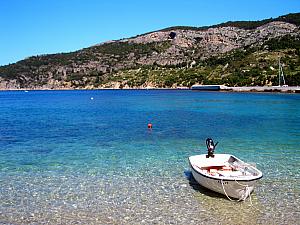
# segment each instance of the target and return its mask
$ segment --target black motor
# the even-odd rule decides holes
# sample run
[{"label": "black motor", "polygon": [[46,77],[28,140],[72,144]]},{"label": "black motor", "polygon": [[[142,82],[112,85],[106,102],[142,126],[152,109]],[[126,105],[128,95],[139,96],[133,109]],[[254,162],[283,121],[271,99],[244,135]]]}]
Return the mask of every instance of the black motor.
[{"label": "black motor", "polygon": [[211,138],[207,138],[206,140],[206,144],[208,152],[208,155],[207,153],[206,158],[212,157],[213,159],[214,155],[214,151],[218,143],[217,141],[215,145],[213,141]]}]

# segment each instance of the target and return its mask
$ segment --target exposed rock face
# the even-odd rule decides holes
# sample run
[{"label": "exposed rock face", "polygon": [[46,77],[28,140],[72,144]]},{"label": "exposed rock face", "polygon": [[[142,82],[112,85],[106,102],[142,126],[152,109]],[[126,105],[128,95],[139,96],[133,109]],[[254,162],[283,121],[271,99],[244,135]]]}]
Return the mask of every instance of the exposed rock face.
[{"label": "exposed rock face", "polygon": [[[203,31],[187,30],[172,30],[171,32],[176,33],[176,37],[174,38],[172,43],[173,48],[168,49],[170,53],[176,53],[176,49],[181,48],[201,48],[204,55],[209,55],[212,53],[222,53],[230,51],[234,49],[254,44],[259,44],[266,40],[282,36],[289,34],[295,34],[299,32],[299,28],[295,25],[283,22],[272,22],[253,30],[247,30],[241,29],[234,27],[229,27],[211,28],[207,30]],[[170,32],[163,32],[159,31],[138,37],[130,39],[126,39],[122,41],[137,43],[142,43],[161,42],[170,39],[169,35]]]},{"label": "exposed rock face", "polygon": [[13,79],[9,80],[2,79],[0,76],[0,90],[7,90],[20,89],[20,84],[16,81],[18,80]]},{"label": "exposed rock face", "polygon": [[[206,30],[181,29],[177,29],[166,31],[158,31],[132,38],[125,39],[118,41],[113,41],[90,47],[76,52],[63,55],[50,55],[36,57],[30,61],[22,60],[24,61],[12,65],[0,68],[0,89],[15,89],[26,88],[53,89],[85,87],[92,88],[106,87],[117,88],[129,88],[122,80],[103,82],[109,77],[116,72],[125,69],[156,65],[162,66],[185,65],[188,67],[193,67],[197,61],[222,54],[240,48],[248,46],[257,46],[262,45],[265,41],[287,35],[299,36],[299,27],[289,23],[276,21],[266,24],[255,29],[249,30],[242,29],[235,27],[226,27],[210,28]],[[141,87],[155,86],[155,84],[147,80]],[[122,46],[128,46],[124,51]],[[133,46],[132,51],[127,49]],[[46,59],[47,63],[39,63],[45,61]]]}]

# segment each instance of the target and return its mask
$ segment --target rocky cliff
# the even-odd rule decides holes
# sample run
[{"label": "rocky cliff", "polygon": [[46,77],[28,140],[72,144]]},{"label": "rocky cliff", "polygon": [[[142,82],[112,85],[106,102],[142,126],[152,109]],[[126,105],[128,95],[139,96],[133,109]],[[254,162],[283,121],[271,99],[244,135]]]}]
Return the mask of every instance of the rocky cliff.
[{"label": "rocky cliff", "polygon": [[194,84],[208,84],[213,83],[229,85],[276,85],[277,61],[280,56],[283,63],[284,61],[287,79],[291,85],[300,85],[300,69],[299,50],[300,44],[299,22],[300,14],[291,14],[273,20],[257,21],[258,25],[250,27],[242,27],[248,22],[232,22],[214,26],[201,28],[177,27],[169,28],[131,38],[108,42],[70,53],[43,55],[31,57],[12,64],[0,67],[0,89],[65,89],[84,88],[88,89],[99,88],[133,88],[190,86]]}]

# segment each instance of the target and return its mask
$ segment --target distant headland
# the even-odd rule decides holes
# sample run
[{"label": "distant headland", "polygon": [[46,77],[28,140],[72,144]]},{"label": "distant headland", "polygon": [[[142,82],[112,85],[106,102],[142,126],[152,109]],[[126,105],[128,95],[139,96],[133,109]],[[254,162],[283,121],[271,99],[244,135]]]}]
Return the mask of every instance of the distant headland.
[{"label": "distant headland", "polygon": [[167,28],[130,38],[107,42],[79,50],[74,52],[34,56],[27,58],[16,63],[0,67],[0,90],[50,89],[98,89],[111,88],[116,89],[185,88],[190,88],[194,85],[222,85],[233,87],[231,91],[238,91],[239,86],[261,88],[250,88],[249,91],[256,90],[274,90],[263,87],[272,86],[278,86],[278,74],[281,70],[278,66],[278,57],[281,61],[286,83],[290,86],[300,86],[300,12],[260,21],[246,21],[228,22],[208,27],[186,27],[180,26]]}]

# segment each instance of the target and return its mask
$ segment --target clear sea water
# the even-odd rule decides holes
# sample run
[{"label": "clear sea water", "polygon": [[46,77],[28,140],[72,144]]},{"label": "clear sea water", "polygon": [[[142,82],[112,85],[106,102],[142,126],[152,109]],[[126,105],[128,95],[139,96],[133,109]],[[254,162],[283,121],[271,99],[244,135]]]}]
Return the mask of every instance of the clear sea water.
[{"label": "clear sea water", "polygon": [[[196,92],[183,90],[98,90],[94,91],[0,91],[0,224],[194,224],[300,224],[300,174],[300,94]],[[223,196],[209,191],[196,184],[191,176],[187,158],[191,155],[206,153],[205,140],[208,136],[219,142],[216,153],[231,153],[245,161],[254,163],[264,174],[252,195],[252,206],[249,199],[244,202],[232,202]],[[153,125],[153,130],[148,130],[147,125],[150,121]]]}]

